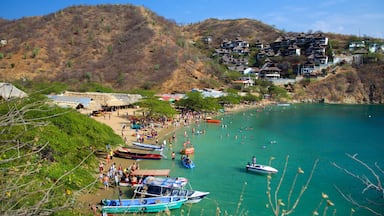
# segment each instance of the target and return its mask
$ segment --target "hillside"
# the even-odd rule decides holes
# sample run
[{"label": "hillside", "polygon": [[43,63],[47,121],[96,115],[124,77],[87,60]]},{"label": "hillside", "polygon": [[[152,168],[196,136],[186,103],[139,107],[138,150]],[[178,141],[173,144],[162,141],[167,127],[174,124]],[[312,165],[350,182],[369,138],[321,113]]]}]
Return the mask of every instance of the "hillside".
[{"label": "hillside", "polygon": [[245,19],[223,20],[213,19],[209,19],[202,22],[187,26],[185,28],[186,31],[190,32],[190,33],[195,41],[201,40],[201,38],[209,36],[212,38],[212,42],[209,46],[216,47],[220,47],[221,42],[225,39],[234,39],[240,37],[245,40],[251,43],[255,43],[256,41],[260,41],[264,43],[269,43],[275,40],[282,32],[278,30],[257,20]]},{"label": "hillside", "polygon": [[336,68],[336,73],[328,75],[325,79],[319,81],[303,82],[298,83],[295,87],[295,92],[294,99],[300,102],[312,102],[316,103],[318,102],[333,103],[356,104],[384,104],[384,64],[370,64],[362,65],[359,67],[352,67],[348,65]]},{"label": "hillside", "polygon": [[[7,40],[7,45],[2,47],[0,51],[4,56],[0,61],[0,79],[7,81],[23,78],[35,80],[45,79],[58,81],[67,83],[74,88],[85,82],[96,82],[120,91],[124,91],[136,88],[151,88],[165,91],[186,90],[192,87],[201,87],[211,79],[212,70],[202,63],[203,56],[196,50],[188,45],[182,32],[176,24],[165,19],[142,7],[127,5],[102,5],[100,6],[81,6],[71,7],[46,16],[23,18],[18,20],[0,22],[0,38]],[[182,81],[184,83],[174,88],[173,84]]]},{"label": "hillside", "polygon": [[[67,84],[71,90],[79,90],[83,84],[97,83],[117,91],[126,92],[137,88],[150,89],[165,93],[188,91],[192,88],[217,88],[225,86],[223,75],[226,71],[225,67],[215,62],[210,58],[214,49],[219,47],[221,42],[225,39],[234,39],[238,37],[252,44],[258,41],[267,44],[286,33],[257,20],[245,19],[226,20],[210,19],[197,23],[184,26],[179,26],[174,22],[157,15],[146,8],[128,5],[73,6],[45,16],[24,18],[12,21],[0,19],[0,39],[8,42],[0,47],[0,80],[4,82],[12,82],[16,80],[45,81],[56,81]],[[373,72],[367,73],[362,69],[343,70],[340,66],[336,76],[330,76],[320,81],[298,84],[295,89],[295,99],[302,101],[315,101],[319,100],[344,102],[350,100],[358,103],[369,102],[381,103],[384,94],[379,83],[375,85],[377,98],[373,100],[367,99],[367,86],[383,78],[382,67],[380,66],[368,70]],[[356,36],[341,35],[326,33],[335,54],[344,54],[349,41],[356,39]],[[327,88],[335,92],[344,88],[330,86],[341,86],[340,82],[346,82],[350,82],[351,73],[361,81],[355,83],[363,87],[349,87],[346,96],[343,91],[337,96],[326,96]],[[209,43],[203,41],[207,36],[211,39]],[[354,99],[345,99],[352,97],[355,93],[359,95]],[[380,70],[373,76],[376,69]],[[348,87],[348,83],[342,85]]]}]

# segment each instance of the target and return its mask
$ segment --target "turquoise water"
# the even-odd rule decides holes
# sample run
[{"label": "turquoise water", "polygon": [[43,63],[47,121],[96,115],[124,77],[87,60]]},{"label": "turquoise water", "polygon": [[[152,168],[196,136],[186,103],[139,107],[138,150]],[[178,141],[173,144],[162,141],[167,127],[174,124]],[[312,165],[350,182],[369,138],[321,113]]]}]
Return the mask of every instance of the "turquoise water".
[{"label": "turquoise water", "polygon": [[[274,193],[278,182],[282,176],[287,155],[288,157],[287,170],[281,187],[277,195],[288,206],[288,196],[291,185],[299,167],[304,170],[304,174],[299,175],[290,203],[294,203],[299,191],[308,178],[315,160],[319,160],[311,182],[301,199],[293,215],[311,215],[320,203],[322,192],[326,193],[335,206],[328,209],[328,215],[332,215],[332,211],[336,210],[336,215],[349,215],[352,206],[342,198],[339,192],[335,189],[335,185],[345,192],[354,194],[357,201],[361,199],[362,185],[356,180],[333,166],[330,162],[334,162],[346,168],[369,174],[362,166],[347,157],[346,153],[352,154],[359,153],[357,157],[373,167],[376,161],[384,168],[384,143],[382,139],[384,135],[384,106],[362,105],[352,105],[301,104],[288,107],[273,106],[260,111],[254,110],[222,116],[222,125],[204,123],[194,126],[198,129],[205,129],[206,133],[202,135],[191,135],[191,127],[182,129],[177,132],[177,142],[173,146],[173,150],[179,152],[185,139],[184,130],[188,133],[190,139],[195,148],[195,153],[191,157],[197,167],[193,169],[185,169],[181,164],[179,154],[174,162],[169,158],[154,162],[140,161],[144,168],[171,168],[171,175],[187,177],[192,185],[193,189],[210,192],[209,196],[197,204],[183,207],[181,212],[177,210],[172,211],[172,215],[215,215],[217,206],[224,215],[272,215],[271,207],[267,206],[268,200],[266,193],[267,189],[267,177],[245,171],[245,166],[255,154],[258,163],[268,164],[270,156],[275,158],[272,162],[272,166],[278,169],[279,173],[272,177],[272,193]],[[368,211],[356,210],[355,215],[371,215]],[[379,195],[372,195],[371,199],[380,201]],[[317,211],[322,215],[324,208],[323,204]],[[164,154],[171,155],[171,150],[167,149]]]}]

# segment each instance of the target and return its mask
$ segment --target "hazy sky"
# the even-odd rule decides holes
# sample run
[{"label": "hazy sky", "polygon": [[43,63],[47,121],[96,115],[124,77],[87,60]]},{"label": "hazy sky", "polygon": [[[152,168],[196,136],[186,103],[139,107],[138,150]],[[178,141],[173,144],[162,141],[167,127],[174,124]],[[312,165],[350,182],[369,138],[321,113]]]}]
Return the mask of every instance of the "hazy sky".
[{"label": "hazy sky", "polygon": [[258,20],[266,24],[274,26],[279,29],[287,31],[300,32],[317,31],[338,33],[352,35],[362,36],[366,35],[376,37],[384,38],[384,0],[270,0],[266,1],[254,0],[155,0],[2,0],[2,5],[0,8],[0,17],[7,19],[18,19],[24,17],[46,15],[70,6],[79,5],[114,4],[131,4],[139,6],[144,6],[157,14],[180,24],[186,24],[199,22],[209,18],[226,19],[248,18]]}]

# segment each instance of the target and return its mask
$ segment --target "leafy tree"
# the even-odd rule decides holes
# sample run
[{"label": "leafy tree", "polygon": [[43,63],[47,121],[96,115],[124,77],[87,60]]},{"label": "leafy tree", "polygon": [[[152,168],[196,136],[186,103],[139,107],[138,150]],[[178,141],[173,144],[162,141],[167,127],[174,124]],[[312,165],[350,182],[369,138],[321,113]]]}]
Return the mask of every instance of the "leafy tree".
[{"label": "leafy tree", "polygon": [[199,92],[190,92],[186,94],[186,98],[184,98],[176,102],[176,106],[181,108],[185,110],[197,111],[199,112],[212,111],[216,111],[220,109],[221,109],[221,107],[216,99],[208,97],[204,99],[203,95]]},{"label": "leafy tree", "polygon": [[39,215],[68,214],[75,203],[76,196],[84,189],[93,185],[98,182],[94,177],[94,169],[98,166],[93,152],[97,149],[103,149],[107,143],[113,145],[122,142],[121,138],[113,133],[111,128],[98,123],[92,119],[79,113],[72,109],[64,109],[46,104],[46,97],[37,95],[26,98],[7,101],[0,104],[0,191],[0,215]]},{"label": "leafy tree", "polygon": [[272,85],[269,88],[269,94],[273,96],[272,97],[276,99],[285,98],[289,98],[289,97],[286,90],[283,88],[278,86]]},{"label": "leafy tree", "polygon": [[242,102],[243,101],[252,102],[256,102],[261,100],[261,98],[252,94],[248,93],[246,94],[248,95],[241,97]]},{"label": "leafy tree", "polygon": [[148,97],[150,98],[145,98],[145,99],[137,103],[139,106],[144,107],[147,109],[147,117],[160,117],[164,116],[171,117],[175,114],[177,113],[176,110],[172,108],[169,102],[160,100],[156,97]]},{"label": "leafy tree", "polygon": [[222,76],[224,82],[227,83],[231,83],[231,81],[236,80],[238,80],[241,76],[241,74],[239,72],[235,71],[226,71],[223,76],[223,78]]}]

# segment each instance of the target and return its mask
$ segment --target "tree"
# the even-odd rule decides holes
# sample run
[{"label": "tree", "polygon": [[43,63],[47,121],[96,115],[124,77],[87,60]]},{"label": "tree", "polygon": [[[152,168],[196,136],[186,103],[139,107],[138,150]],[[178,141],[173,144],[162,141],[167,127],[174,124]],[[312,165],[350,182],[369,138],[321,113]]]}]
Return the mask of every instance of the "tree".
[{"label": "tree", "polygon": [[155,97],[147,97],[149,98],[145,98],[144,100],[137,103],[140,106],[146,108],[148,112],[146,117],[151,117],[158,116],[156,117],[163,116],[172,117],[173,115],[177,113],[175,109],[172,108],[169,102],[159,100],[159,98]]},{"label": "tree", "polygon": [[216,111],[220,109],[221,109],[221,107],[216,99],[208,97],[204,98],[202,94],[199,92],[190,92],[186,94],[186,98],[184,98],[176,102],[176,106],[182,109],[187,110],[202,112],[211,111]]},{"label": "tree", "polygon": [[98,182],[94,175],[94,169],[97,165],[94,154],[95,150],[105,146],[105,142],[114,145],[122,141],[118,135],[112,135],[112,129],[97,123],[92,119],[79,113],[72,109],[64,109],[46,104],[46,96],[30,96],[23,99],[17,99],[0,102],[0,191],[0,215],[51,215],[58,212],[68,212],[75,203],[76,195]]}]

